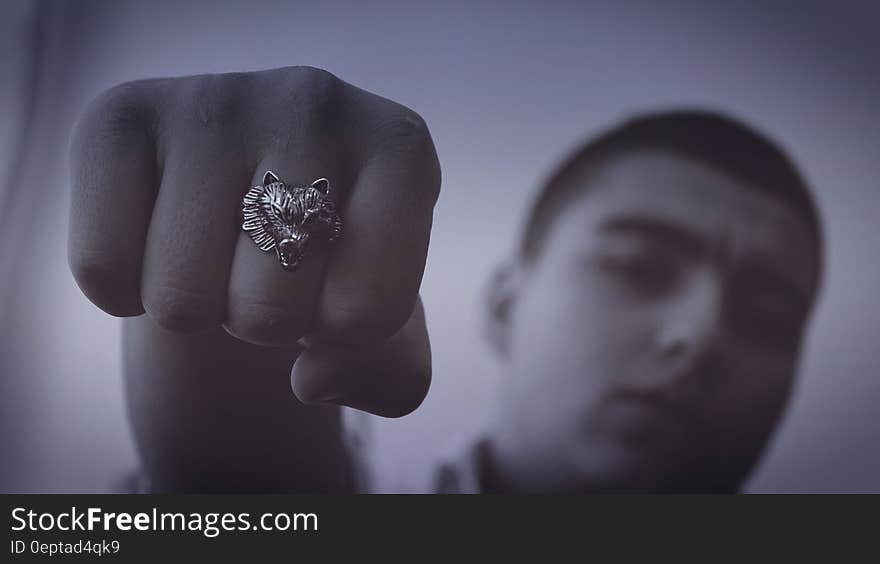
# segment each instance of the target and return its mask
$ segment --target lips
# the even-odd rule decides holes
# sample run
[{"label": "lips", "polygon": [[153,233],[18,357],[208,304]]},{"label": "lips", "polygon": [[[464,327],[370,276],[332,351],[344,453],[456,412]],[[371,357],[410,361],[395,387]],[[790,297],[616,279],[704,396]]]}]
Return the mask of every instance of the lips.
[{"label": "lips", "polygon": [[650,443],[666,443],[683,440],[690,431],[691,419],[686,411],[659,394],[630,390],[622,390],[610,398],[603,407],[602,413],[604,421],[610,431],[626,441],[639,444]]},{"label": "lips", "polygon": [[309,238],[306,236],[304,237],[283,239],[278,245],[278,254],[280,262],[284,268],[292,268],[298,265],[304,256],[305,246]]},{"label": "lips", "polygon": [[287,267],[296,266],[302,259],[304,255],[302,249],[298,249],[294,252],[290,253],[282,253],[279,258],[282,266]]}]

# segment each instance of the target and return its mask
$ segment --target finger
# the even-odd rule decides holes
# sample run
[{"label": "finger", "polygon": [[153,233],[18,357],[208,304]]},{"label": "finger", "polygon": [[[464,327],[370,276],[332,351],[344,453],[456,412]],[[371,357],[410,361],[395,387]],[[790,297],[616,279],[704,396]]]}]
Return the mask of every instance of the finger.
[{"label": "finger", "polygon": [[319,343],[306,349],[295,362],[291,376],[291,382],[294,393],[303,403],[333,403],[388,417],[401,417],[415,410],[425,398],[431,383],[431,363],[430,348],[422,304],[418,300],[411,317],[397,333],[380,346],[362,345],[356,347]]},{"label": "finger", "polygon": [[[228,292],[226,328],[229,333],[251,343],[270,346],[281,346],[293,344],[308,332],[313,323],[328,254],[333,249],[317,237],[311,238],[301,247],[302,257],[289,271],[282,266],[277,250],[279,241],[267,238],[268,251],[262,251],[253,238],[272,237],[268,232],[263,233],[258,230],[240,231],[237,239]],[[271,181],[264,178],[267,171],[272,171],[285,183],[292,186],[305,186],[322,177],[330,178],[329,197],[335,198],[351,180],[340,159],[334,159],[332,154],[326,152],[295,157],[279,156],[264,159],[250,185],[262,185]],[[288,258],[296,261],[297,250],[293,250]]]},{"label": "finger", "polygon": [[396,332],[408,320],[416,301],[424,269],[432,220],[433,207],[439,192],[440,172],[432,141],[422,120],[414,114],[405,114],[383,131],[372,144],[375,149],[359,172],[359,176],[343,211],[345,231],[329,262],[320,301],[315,338],[349,344],[380,341]]},{"label": "finger", "polygon": [[72,186],[68,245],[68,257],[71,270],[77,283],[85,295],[97,306],[111,315],[132,316],[144,313],[140,294],[141,272],[144,247],[155,198],[157,185],[155,145],[151,131],[154,118],[151,82],[138,82],[117,86],[98,97],[89,107],[76,127],[71,148]]},{"label": "finger", "polygon": [[222,133],[239,127],[236,121],[217,99],[211,99],[204,83],[192,81],[181,87],[174,109],[162,119],[171,125],[166,127],[162,141],[164,159],[161,184],[148,234],[143,266],[142,295],[145,311],[162,327],[176,331],[196,331],[219,327],[225,318],[227,286],[236,240],[238,235],[241,186],[246,183],[251,174],[236,140]]}]

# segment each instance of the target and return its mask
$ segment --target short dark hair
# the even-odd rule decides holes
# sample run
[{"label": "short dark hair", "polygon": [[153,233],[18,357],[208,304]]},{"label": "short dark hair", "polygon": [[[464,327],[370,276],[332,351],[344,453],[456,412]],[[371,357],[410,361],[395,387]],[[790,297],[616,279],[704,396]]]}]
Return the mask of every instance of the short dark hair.
[{"label": "short dark hair", "polygon": [[561,163],[545,182],[531,209],[521,241],[520,254],[528,262],[539,254],[550,225],[565,203],[589,187],[590,182],[580,180],[592,169],[619,156],[642,149],[659,149],[688,157],[712,167],[735,178],[744,180],[746,185],[785,202],[808,220],[818,254],[821,255],[821,228],[817,208],[808,188],[792,161],[776,143],[754,129],[735,119],[713,112],[697,110],[680,110],[640,115],[614,126],[583,144]]}]

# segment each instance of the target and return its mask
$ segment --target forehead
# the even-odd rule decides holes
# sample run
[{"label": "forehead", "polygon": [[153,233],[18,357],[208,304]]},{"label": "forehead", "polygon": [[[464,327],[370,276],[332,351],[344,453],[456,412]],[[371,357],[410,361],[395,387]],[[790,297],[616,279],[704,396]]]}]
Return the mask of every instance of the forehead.
[{"label": "forehead", "polygon": [[813,293],[818,275],[818,252],[809,222],[795,209],[780,200],[701,162],[670,152],[659,150],[644,150],[619,156],[589,172],[588,176],[573,181],[590,183],[590,187],[568,203],[568,209],[559,216],[559,229],[568,230],[566,241],[596,240],[585,235],[615,235],[614,225],[633,225],[642,223],[668,226],[685,233],[707,252],[733,260],[754,259],[771,264],[802,283],[805,291]]}]

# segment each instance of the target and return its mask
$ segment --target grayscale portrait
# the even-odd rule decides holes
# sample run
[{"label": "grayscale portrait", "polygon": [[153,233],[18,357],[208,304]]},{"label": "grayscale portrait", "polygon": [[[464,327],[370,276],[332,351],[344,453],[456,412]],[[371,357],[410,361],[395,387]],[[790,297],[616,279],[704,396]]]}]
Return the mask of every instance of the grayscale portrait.
[{"label": "grayscale portrait", "polygon": [[880,316],[875,295],[880,269],[873,246],[880,200],[874,185],[880,154],[877,6],[862,1],[845,4],[756,2],[443,2],[177,1],[11,1],[0,7],[0,434],[1,492],[292,492],[571,493],[616,492],[880,492],[880,383],[875,348]]}]

